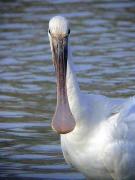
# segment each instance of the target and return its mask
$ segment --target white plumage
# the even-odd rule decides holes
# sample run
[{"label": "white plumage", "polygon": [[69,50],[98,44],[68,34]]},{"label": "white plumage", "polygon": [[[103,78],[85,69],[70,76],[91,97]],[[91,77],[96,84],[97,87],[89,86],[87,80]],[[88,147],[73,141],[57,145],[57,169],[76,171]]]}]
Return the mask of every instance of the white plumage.
[{"label": "white plumage", "polygon": [[[70,132],[65,134],[61,134],[61,143],[64,156],[67,162],[76,168],[86,176],[91,179],[106,180],[106,179],[125,180],[135,180],[135,98],[125,99],[114,99],[110,98],[100,95],[85,94],[81,92],[77,82],[73,67],[72,57],[69,44],[68,46],[68,51],[67,72],[66,77],[67,95],[70,109],[76,123],[74,130]],[[63,16],[61,21],[61,16],[57,16],[52,19],[57,23],[52,23],[50,28],[51,31],[55,31],[59,26],[60,32],[63,28],[66,33],[68,28],[67,20],[63,20]]]},{"label": "white plumage", "polygon": [[55,16],[57,17],[52,18],[50,22],[49,23],[49,28],[51,31],[51,33],[55,35],[56,33],[56,35],[60,34],[64,34],[67,33],[69,25],[68,22],[64,17],[60,16]]}]

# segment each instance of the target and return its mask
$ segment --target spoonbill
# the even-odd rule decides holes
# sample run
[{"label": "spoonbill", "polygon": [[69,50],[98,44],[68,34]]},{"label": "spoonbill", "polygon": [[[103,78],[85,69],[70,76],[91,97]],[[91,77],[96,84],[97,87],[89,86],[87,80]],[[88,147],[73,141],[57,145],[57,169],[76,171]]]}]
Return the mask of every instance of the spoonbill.
[{"label": "spoonbill", "polygon": [[56,73],[57,81],[57,103],[55,113],[52,120],[52,127],[56,132],[60,134],[62,150],[66,161],[68,163],[84,174],[88,179],[109,180],[113,179],[118,180],[135,180],[135,98],[123,99],[115,99],[103,96],[103,95],[86,94],[81,91],[77,82],[76,76],[75,74],[73,61],[70,44],[70,27],[67,19],[61,16],[54,16],[49,22],[48,34],[52,53],[52,58]]}]

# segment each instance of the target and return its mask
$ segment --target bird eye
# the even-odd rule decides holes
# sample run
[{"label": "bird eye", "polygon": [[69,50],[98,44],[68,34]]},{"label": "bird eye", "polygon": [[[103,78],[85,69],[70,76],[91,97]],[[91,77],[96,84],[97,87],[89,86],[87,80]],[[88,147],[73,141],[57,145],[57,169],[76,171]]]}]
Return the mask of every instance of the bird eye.
[{"label": "bird eye", "polygon": [[48,30],[49,34],[51,34],[50,29]]},{"label": "bird eye", "polygon": [[70,28],[68,31],[68,36],[70,33]]}]

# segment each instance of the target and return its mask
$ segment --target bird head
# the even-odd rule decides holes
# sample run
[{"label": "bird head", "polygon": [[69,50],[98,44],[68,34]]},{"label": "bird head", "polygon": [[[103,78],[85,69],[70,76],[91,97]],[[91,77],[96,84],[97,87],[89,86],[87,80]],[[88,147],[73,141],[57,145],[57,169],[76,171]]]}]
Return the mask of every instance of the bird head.
[{"label": "bird head", "polygon": [[75,125],[75,121],[70,110],[67,94],[66,81],[67,66],[68,54],[68,39],[70,31],[68,22],[64,17],[60,16],[55,16],[50,20],[49,25],[48,35],[49,37],[52,54],[52,59],[55,67],[57,80],[57,104],[54,116],[53,115],[52,125],[53,129],[59,133],[59,134],[63,134],[71,132],[74,129]]}]

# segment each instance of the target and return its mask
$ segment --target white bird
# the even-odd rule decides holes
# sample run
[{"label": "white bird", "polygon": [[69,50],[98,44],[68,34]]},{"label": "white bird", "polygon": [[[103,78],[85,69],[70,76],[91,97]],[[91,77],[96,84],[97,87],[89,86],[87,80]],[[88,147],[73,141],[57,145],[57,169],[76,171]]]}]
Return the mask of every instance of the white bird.
[{"label": "white bird", "polygon": [[114,99],[99,95],[85,94],[81,92],[77,82],[74,70],[69,39],[70,33],[70,29],[68,21],[63,16],[55,16],[50,20],[48,33],[49,37],[52,54],[52,57],[56,72],[57,80],[57,104],[55,113],[52,122],[53,129],[59,133],[61,138],[61,144],[65,160],[90,179],[107,180],[115,179],[116,180],[135,180],[135,101],[134,97],[129,99],[121,100],[123,99]]}]

